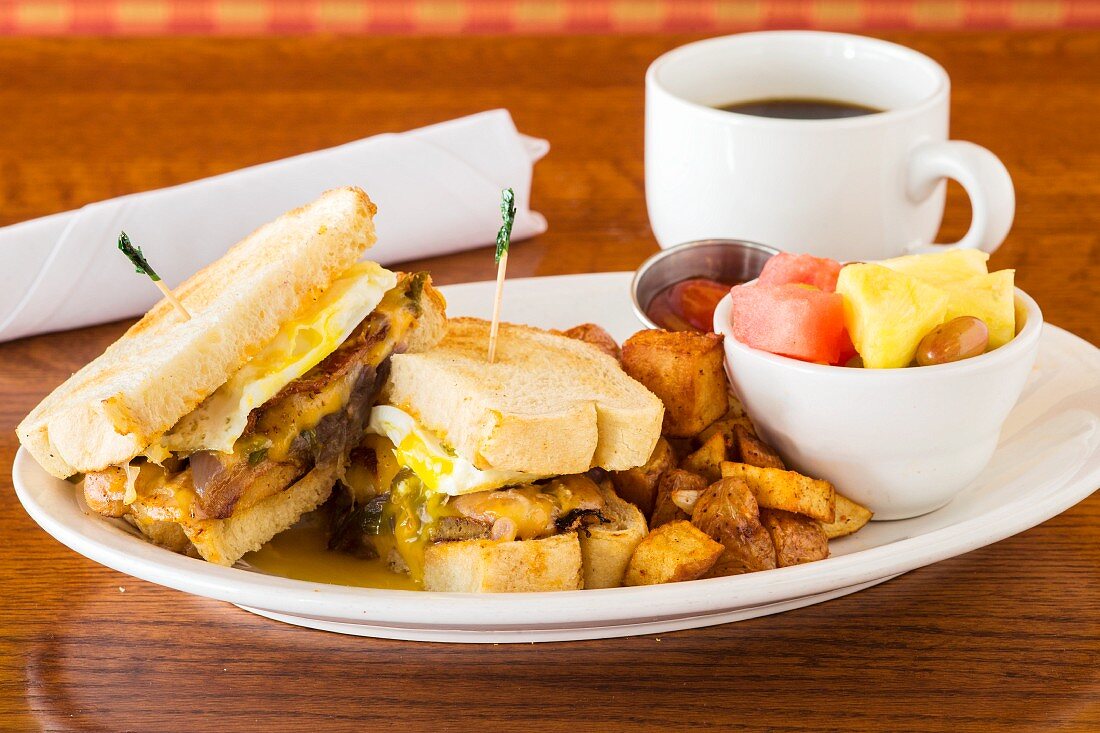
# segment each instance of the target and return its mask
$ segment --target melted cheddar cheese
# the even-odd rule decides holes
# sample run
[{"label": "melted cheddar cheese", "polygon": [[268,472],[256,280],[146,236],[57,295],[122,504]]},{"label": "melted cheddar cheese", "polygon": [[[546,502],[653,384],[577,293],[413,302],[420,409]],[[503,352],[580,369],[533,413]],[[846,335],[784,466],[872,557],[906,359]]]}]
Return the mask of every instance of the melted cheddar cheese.
[{"label": "melted cheddar cheese", "polygon": [[556,520],[576,509],[598,509],[604,503],[598,488],[586,475],[564,476],[540,485],[525,485],[503,490],[492,490],[452,497],[428,486],[408,467],[397,474],[390,487],[390,496],[382,512],[379,535],[374,538],[375,549],[383,559],[398,556],[415,582],[420,583],[423,576],[425,552],[432,541],[433,529],[444,517],[466,517],[494,527],[494,540],[501,541],[540,539],[557,533]]},{"label": "melted cheddar cheese", "polygon": [[362,262],[353,266],[317,298],[306,304],[296,317],[284,324],[273,340],[254,356],[223,385],[150,447],[146,454],[153,460],[161,460],[170,452],[187,454],[203,450],[213,450],[229,454],[246,427],[249,413],[269,400],[291,381],[300,377],[338,348],[359,324],[379,305],[387,291],[393,289],[397,281],[396,275],[372,262]]}]

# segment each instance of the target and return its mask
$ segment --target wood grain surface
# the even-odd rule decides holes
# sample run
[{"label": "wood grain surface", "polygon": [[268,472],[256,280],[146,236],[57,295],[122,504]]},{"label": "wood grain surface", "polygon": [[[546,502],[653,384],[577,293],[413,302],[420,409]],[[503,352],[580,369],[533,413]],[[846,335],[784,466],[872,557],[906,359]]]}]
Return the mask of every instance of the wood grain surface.
[{"label": "wood grain surface", "polygon": [[[756,729],[782,731],[1096,731],[1100,725],[1100,495],[1017,537],[829,603],[732,625],[639,638],[551,645],[466,647],[351,638],[279,625],[231,607],[130,579],[67,550],[34,525],[16,501],[9,477],[18,420],[52,388],[124,331],[119,323],[0,345],[0,720],[2,730],[149,731]],[[644,206],[642,149],[643,73],[648,62],[686,36],[564,38],[181,40],[4,40],[0,46],[0,225],[126,193],[168,185],[381,132],[405,129],[497,106],[510,108],[521,131],[550,139],[553,150],[537,169],[533,204],[550,219],[549,233],[512,249],[511,276],[632,269],[655,249]],[[1003,158],[1015,180],[1019,202],[1015,228],[992,264],[1017,268],[1018,283],[1038,299],[1049,321],[1100,342],[1100,33],[890,34],[939,59],[953,76],[952,135],[984,144]],[[484,250],[418,262],[444,283],[491,278],[492,255]],[[969,220],[966,199],[953,187],[941,239],[956,239]]]}]

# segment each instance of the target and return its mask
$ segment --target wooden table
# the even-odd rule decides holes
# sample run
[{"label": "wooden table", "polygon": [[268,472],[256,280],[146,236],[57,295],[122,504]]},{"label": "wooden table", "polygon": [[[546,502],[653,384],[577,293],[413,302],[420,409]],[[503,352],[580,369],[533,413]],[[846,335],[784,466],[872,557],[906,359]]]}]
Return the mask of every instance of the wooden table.
[{"label": "wooden table", "polygon": [[[94,731],[362,730],[683,729],[1022,731],[1100,730],[1100,495],[1019,536],[830,603],[729,626],[629,639],[536,646],[468,647],[359,639],[293,628],[118,574],[65,549],[33,524],[15,500],[7,470],[17,447],[13,426],[45,393],[122,332],[124,323],[0,345],[0,510],[5,521],[0,550],[0,728]],[[521,131],[551,139],[554,150],[537,168],[534,202],[550,221],[550,232],[513,250],[511,276],[632,269],[656,248],[643,207],[642,75],[649,60],[688,37],[558,38],[65,41],[0,42],[0,225],[124,193],[171,184],[384,131],[404,129],[502,105],[511,109]],[[1100,34],[1054,33],[889,34],[943,61],[954,80],[953,134],[985,145],[1001,155],[1015,178],[1019,202],[1015,229],[992,263],[1018,269],[1018,283],[1040,301],[1049,321],[1100,342],[1100,204]],[[492,277],[491,256],[484,250],[422,262],[444,283]],[[942,238],[957,239],[968,218],[965,199],[953,188]]]}]

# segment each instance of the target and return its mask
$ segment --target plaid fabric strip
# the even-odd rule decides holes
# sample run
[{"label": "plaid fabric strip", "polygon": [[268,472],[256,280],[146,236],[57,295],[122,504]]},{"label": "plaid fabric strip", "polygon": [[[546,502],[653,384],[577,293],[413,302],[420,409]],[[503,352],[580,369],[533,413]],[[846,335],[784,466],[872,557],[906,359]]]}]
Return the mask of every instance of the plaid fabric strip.
[{"label": "plaid fabric strip", "polygon": [[0,0],[0,36],[128,35],[244,35],[324,33],[369,34],[717,32],[770,28],[881,29],[958,29],[1099,27],[1100,1],[1092,0],[361,0]]}]

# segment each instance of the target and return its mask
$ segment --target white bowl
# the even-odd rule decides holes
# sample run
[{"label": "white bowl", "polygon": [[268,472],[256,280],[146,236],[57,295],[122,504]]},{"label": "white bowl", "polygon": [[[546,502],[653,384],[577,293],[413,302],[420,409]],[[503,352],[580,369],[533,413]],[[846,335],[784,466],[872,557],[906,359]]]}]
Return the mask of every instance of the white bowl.
[{"label": "white bowl", "polygon": [[778,449],[796,471],[832,482],[840,493],[874,510],[876,519],[902,519],[922,515],[946,504],[978,476],[991,459],[1003,424],[1018,399],[1035,361],[1042,324],[1042,313],[1032,298],[1017,288],[1015,297],[1027,313],[1024,327],[1010,343],[981,356],[954,363],[924,367],[873,370],[816,365],[747,347],[732,336],[729,324],[730,297],[726,296],[715,309],[714,330],[724,336],[726,366],[734,387],[764,439]]}]

